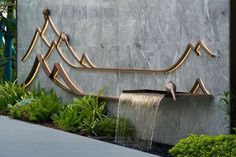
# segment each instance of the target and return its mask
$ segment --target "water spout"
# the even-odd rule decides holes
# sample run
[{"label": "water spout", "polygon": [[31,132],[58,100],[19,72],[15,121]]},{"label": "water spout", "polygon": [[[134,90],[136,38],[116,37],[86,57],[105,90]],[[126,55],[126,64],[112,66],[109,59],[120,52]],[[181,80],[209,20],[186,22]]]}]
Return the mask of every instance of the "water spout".
[{"label": "water spout", "polygon": [[[150,149],[152,144],[153,134],[155,126],[156,115],[158,110],[159,105],[165,94],[138,93],[123,93],[120,95],[119,102],[117,112],[117,119],[116,136],[115,141],[120,144],[132,143],[133,146],[143,149]],[[127,126],[123,123],[126,122],[120,119],[127,119],[132,126],[133,124],[134,130],[128,138],[126,136]]]}]

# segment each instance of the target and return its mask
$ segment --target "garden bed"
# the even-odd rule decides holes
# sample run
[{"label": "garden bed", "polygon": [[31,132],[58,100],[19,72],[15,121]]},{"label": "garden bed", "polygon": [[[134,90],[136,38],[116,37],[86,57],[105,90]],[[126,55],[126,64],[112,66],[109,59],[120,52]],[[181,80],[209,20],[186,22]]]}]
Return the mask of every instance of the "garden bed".
[{"label": "garden bed", "polygon": [[[28,91],[15,83],[7,83],[0,86],[0,114],[6,115],[12,118],[18,119],[32,123],[34,123],[61,130],[72,133],[115,144],[119,145],[121,144],[116,143],[114,139],[116,131],[116,118],[107,114],[106,109],[106,102],[99,100],[99,96],[86,96],[73,99],[75,100],[70,104],[62,104],[61,99],[52,91],[48,92],[43,90]],[[181,157],[183,156],[196,157],[201,153],[205,156],[236,156],[236,135],[225,135],[212,137],[208,136],[197,136],[193,135],[188,138],[181,140],[172,148],[172,146],[154,142],[151,149],[145,150],[135,147],[127,141],[123,146],[166,157],[171,157],[169,150],[173,155]],[[132,132],[134,129],[127,120],[123,119],[118,119],[124,122],[126,136],[130,137],[128,133]]]},{"label": "garden bed", "polygon": [[[171,145],[164,144],[155,142],[152,143],[152,148],[148,150],[141,149],[133,146],[133,145],[128,143],[124,145],[120,144],[116,142],[115,143],[115,139],[114,137],[110,137],[102,136],[101,137],[97,136],[88,136],[82,135],[77,133],[77,135],[79,135],[91,138],[96,140],[100,140],[101,141],[110,143],[122,146],[129,148],[138,150],[149,153],[161,156],[162,157],[173,157],[169,152],[170,149],[174,147]],[[51,123],[42,123],[44,124],[40,124],[46,127],[54,128],[55,129],[59,129],[57,128]]]}]

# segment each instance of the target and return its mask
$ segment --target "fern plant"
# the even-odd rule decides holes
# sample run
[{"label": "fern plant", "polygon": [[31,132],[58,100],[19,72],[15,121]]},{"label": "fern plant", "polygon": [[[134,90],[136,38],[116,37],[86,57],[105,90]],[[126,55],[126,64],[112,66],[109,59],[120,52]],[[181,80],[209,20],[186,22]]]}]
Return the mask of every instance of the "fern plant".
[{"label": "fern plant", "polygon": [[22,100],[18,102],[15,106],[9,105],[9,115],[14,118],[21,119],[29,121],[38,122],[50,122],[52,121],[51,116],[56,113],[62,108],[60,99],[59,99],[55,93],[56,92],[49,92],[49,93],[42,91],[41,92],[36,98],[27,98]]},{"label": "fern plant", "polygon": [[73,132],[77,132],[83,135],[107,136],[114,136],[115,132],[116,124],[116,119],[113,117],[108,117],[106,111],[106,102],[104,101],[99,100],[99,97],[89,96],[85,96],[83,97],[74,99],[73,103],[64,108],[65,109],[61,111],[57,114],[53,115],[53,121],[56,126],[61,129],[67,131]]},{"label": "fern plant", "polygon": [[18,102],[14,105],[8,104],[8,115],[13,118],[17,119],[28,120],[29,118],[28,113],[30,109],[28,104],[32,103],[32,102],[34,99],[32,93],[29,92],[28,95],[26,95],[22,96],[20,100],[15,100]]},{"label": "fern plant", "polygon": [[236,111],[236,105],[231,102],[234,102],[236,99],[235,95],[231,93],[228,91],[224,91],[223,94],[220,95],[220,102],[222,102],[224,106],[224,109],[226,114],[225,119],[229,122],[231,123],[231,127],[233,135],[234,134],[236,134],[236,117],[234,113],[232,113]]},{"label": "fern plant", "polygon": [[25,87],[23,87],[17,84],[16,81],[12,83],[10,82],[5,82],[5,84],[0,85],[0,112],[2,113],[6,113],[7,111],[8,105],[15,105],[19,99],[20,100],[23,97],[25,97],[29,95],[29,92],[26,91]]},{"label": "fern plant", "polygon": [[87,96],[86,96],[81,99],[77,99],[73,102],[76,104],[77,104],[80,109],[79,114],[79,115],[82,120],[80,127],[83,134],[90,134],[97,135],[96,130],[95,132],[97,125],[98,127],[98,123],[103,120],[106,116],[104,115],[106,114],[105,109],[105,105],[106,105],[104,101],[100,102],[99,101],[97,97]]},{"label": "fern plant", "polygon": [[52,114],[56,113],[60,110],[61,106],[61,102],[59,98],[57,96],[55,92],[46,93],[42,91],[40,96],[36,99],[30,104],[29,119],[30,121],[41,122],[49,122],[53,120],[51,118]]},{"label": "fern plant", "polygon": [[106,136],[115,137],[116,124],[117,120],[115,117],[107,117],[103,119],[104,120],[99,121],[95,129],[95,132],[100,136]]},{"label": "fern plant", "polygon": [[21,106],[20,104],[17,104],[13,106],[11,105],[8,106],[9,111],[8,115],[13,118],[15,119],[19,119],[27,121],[29,120],[29,115],[30,107],[29,105],[25,105]]},{"label": "fern plant", "polygon": [[80,126],[81,120],[78,114],[78,111],[76,106],[74,105],[66,105],[62,107],[62,109],[57,113],[59,114],[53,114],[52,119],[55,126],[62,130],[70,132],[74,132],[74,133],[79,131],[79,127],[77,126]]}]

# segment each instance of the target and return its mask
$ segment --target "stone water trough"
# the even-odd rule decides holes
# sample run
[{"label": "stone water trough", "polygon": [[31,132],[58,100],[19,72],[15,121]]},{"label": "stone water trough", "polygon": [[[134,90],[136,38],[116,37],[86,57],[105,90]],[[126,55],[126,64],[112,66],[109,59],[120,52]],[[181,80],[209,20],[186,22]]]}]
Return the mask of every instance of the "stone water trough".
[{"label": "stone water trough", "polygon": [[[124,94],[152,95],[153,96],[163,95],[163,97],[160,101],[155,116],[153,116],[154,120],[153,129],[153,135],[150,135],[153,142],[163,143],[165,144],[174,145],[178,140],[187,136],[193,133],[198,134],[209,134],[211,135],[216,134],[222,130],[214,130],[214,126],[210,125],[215,121],[216,116],[211,110],[215,107],[212,106],[214,102],[214,98],[212,95],[196,94],[189,93],[185,92],[175,92],[176,97],[176,101],[174,101],[170,93],[165,91],[152,90],[146,89],[140,90],[124,90],[123,93]],[[117,108],[118,101],[114,100],[108,102],[108,111],[118,116]],[[138,123],[134,124],[135,128],[142,128],[143,123]],[[132,116],[139,116],[136,114],[129,114]],[[147,117],[142,117],[143,120]]]}]

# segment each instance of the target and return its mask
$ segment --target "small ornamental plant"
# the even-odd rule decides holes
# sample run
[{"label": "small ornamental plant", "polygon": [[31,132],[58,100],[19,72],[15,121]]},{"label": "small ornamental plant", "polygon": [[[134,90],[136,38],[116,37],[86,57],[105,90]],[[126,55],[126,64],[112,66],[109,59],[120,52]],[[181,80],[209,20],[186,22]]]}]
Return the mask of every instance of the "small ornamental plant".
[{"label": "small ornamental plant", "polygon": [[189,136],[189,137],[182,139],[171,149],[169,151],[170,154],[176,157],[236,157],[236,135],[223,135],[213,136],[199,135],[201,136],[193,135]]}]

